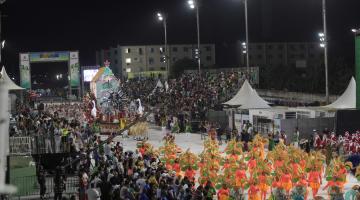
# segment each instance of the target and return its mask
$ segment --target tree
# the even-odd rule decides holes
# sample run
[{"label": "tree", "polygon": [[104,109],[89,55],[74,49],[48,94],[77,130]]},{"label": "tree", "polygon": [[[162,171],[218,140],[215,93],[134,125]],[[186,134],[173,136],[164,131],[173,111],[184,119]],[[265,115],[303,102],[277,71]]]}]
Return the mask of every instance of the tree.
[{"label": "tree", "polygon": [[176,78],[182,74],[185,70],[196,70],[197,68],[197,64],[194,60],[187,58],[183,58],[185,59],[180,59],[175,62],[170,68],[169,70],[170,74],[170,77],[175,78]]}]

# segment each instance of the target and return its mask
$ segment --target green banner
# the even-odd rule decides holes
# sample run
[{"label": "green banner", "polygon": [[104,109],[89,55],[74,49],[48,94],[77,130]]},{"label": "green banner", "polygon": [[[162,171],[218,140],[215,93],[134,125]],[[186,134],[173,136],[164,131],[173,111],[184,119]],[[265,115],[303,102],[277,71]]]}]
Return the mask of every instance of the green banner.
[{"label": "green banner", "polygon": [[79,87],[80,85],[80,72],[79,57],[79,53],[77,52],[70,52],[70,58],[69,62],[70,72],[70,83],[71,87]]},{"label": "green banner", "polygon": [[30,65],[29,54],[27,53],[23,54],[20,54],[20,83],[21,87],[28,89],[31,89],[31,84],[30,69]]},{"label": "green banner", "polygon": [[31,53],[30,54],[30,62],[55,62],[68,61],[69,59],[69,52],[33,52]]},{"label": "green banner", "polygon": [[355,38],[355,64],[356,82],[356,108],[359,109],[360,109],[360,35],[357,35]]}]

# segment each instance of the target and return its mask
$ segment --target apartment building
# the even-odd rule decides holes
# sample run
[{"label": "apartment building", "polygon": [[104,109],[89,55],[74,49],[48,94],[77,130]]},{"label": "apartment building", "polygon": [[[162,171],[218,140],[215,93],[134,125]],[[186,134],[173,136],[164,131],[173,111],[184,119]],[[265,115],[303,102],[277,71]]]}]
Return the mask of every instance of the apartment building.
[{"label": "apartment building", "polygon": [[[166,65],[164,57],[165,53],[164,45],[150,45],[128,46],[122,46],[118,45],[117,47],[113,47],[108,49],[104,49],[96,52],[96,65],[102,65],[105,60],[109,60],[111,63],[111,68],[116,75],[123,77],[128,77],[135,74],[146,73],[162,74],[166,73]],[[180,44],[178,45],[168,45],[167,49],[169,53],[169,57],[168,59],[170,69],[176,61],[186,58],[195,60],[197,45],[193,44]],[[203,67],[211,66],[215,65],[215,44],[202,44],[200,49],[201,55],[201,63]]]},{"label": "apartment building", "polygon": [[[319,46],[319,43],[313,42],[305,43],[296,42],[292,43],[249,43],[249,56],[250,66],[264,66],[268,67],[275,66],[290,66],[298,68],[303,68],[321,66],[324,60],[324,49]],[[242,66],[246,66],[246,55],[242,50],[239,50],[239,53]],[[237,47],[241,49],[241,44],[239,41]]]}]

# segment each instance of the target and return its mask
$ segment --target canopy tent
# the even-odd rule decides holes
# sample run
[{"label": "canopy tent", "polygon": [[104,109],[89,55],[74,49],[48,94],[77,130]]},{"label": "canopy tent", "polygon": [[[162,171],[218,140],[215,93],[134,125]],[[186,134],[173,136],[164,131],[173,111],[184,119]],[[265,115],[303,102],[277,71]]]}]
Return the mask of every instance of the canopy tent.
[{"label": "canopy tent", "polygon": [[169,87],[169,85],[167,81],[165,83],[165,87],[166,93],[168,91]]},{"label": "canopy tent", "polygon": [[155,87],[156,88],[163,88],[164,86],[160,80],[159,79]]},{"label": "canopy tent", "polygon": [[9,77],[5,69],[5,67],[3,67],[0,73],[1,77],[0,75],[0,83],[6,84],[5,85],[8,90],[24,90],[24,88],[22,88],[15,84]]},{"label": "canopy tent", "polygon": [[241,88],[235,96],[230,100],[222,104],[225,104],[223,105],[235,106],[239,106],[240,109],[255,109],[266,108],[270,108],[269,103],[260,97],[256,91],[251,86],[248,81],[246,79]]},{"label": "canopy tent", "polygon": [[354,78],[355,77],[352,77],[348,86],[344,93],[334,102],[331,104],[323,107],[329,108],[336,109],[352,109],[356,108],[356,82]]}]

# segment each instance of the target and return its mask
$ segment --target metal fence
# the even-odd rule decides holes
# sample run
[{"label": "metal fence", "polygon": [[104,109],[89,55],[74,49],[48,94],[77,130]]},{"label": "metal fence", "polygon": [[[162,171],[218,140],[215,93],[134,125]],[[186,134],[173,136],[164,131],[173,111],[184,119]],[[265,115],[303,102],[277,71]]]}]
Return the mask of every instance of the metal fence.
[{"label": "metal fence", "polygon": [[[37,196],[39,199],[40,193],[40,187],[36,176],[26,176],[24,177],[18,177],[10,179],[10,184],[16,186],[18,190],[17,193],[12,195],[12,199],[16,199],[22,197],[30,197],[32,196],[36,198]],[[78,192],[79,184],[79,179],[76,175],[71,177],[66,178],[66,190],[63,192],[64,196],[68,196],[79,193]],[[50,197],[54,196],[54,180],[53,182],[54,177],[52,176],[48,176],[50,177],[46,177],[46,190],[45,194],[46,197]]]},{"label": "metal fence", "polygon": [[9,140],[9,145],[10,155],[30,155],[32,152],[32,148],[33,138],[31,137],[10,137]]}]

